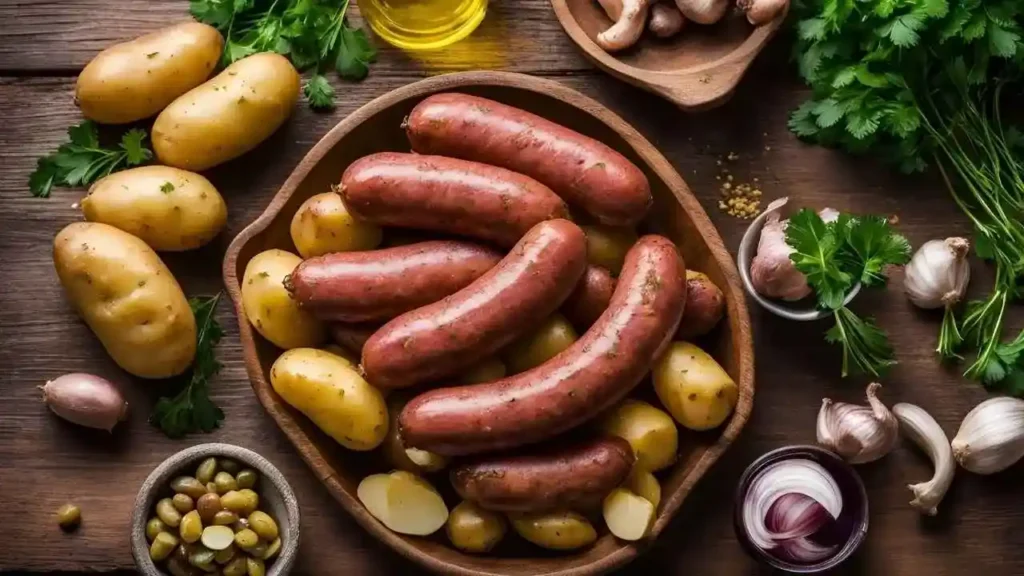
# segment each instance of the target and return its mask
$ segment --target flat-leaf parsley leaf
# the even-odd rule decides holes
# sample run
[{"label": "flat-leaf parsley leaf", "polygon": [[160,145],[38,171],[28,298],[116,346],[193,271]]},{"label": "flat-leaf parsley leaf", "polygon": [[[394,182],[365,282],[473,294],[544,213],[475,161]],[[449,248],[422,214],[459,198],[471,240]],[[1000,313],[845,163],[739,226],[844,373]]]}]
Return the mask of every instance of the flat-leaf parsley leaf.
[{"label": "flat-leaf parsley leaf", "polygon": [[114,172],[144,163],[152,158],[152,153],[145,143],[147,135],[142,129],[131,129],[124,133],[116,147],[108,148],[101,145],[97,127],[90,119],[68,128],[68,142],[60,145],[56,151],[37,160],[37,167],[29,177],[29,189],[33,196],[48,198],[54,186],[65,187],[86,186]]}]

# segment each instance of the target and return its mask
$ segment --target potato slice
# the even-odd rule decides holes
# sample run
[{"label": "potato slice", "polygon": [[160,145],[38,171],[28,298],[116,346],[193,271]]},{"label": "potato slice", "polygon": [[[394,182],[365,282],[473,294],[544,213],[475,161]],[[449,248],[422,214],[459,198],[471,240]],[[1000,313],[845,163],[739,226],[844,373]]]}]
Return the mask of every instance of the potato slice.
[{"label": "potato slice", "polygon": [[415,475],[404,471],[396,471],[389,474],[377,474],[366,477],[360,483],[357,489],[357,496],[371,514],[394,532],[412,535],[425,536],[437,531],[444,525],[448,517],[448,510],[442,498],[429,483]]},{"label": "potato slice", "polygon": [[655,476],[642,468],[634,467],[630,475],[625,482],[624,487],[651,502],[656,510],[661,500],[661,487],[659,482]]},{"label": "potato slice", "polygon": [[677,458],[678,442],[678,431],[675,423],[669,414],[643,401],[627,399],[610,412],[602,421],[601,428],[606,434],[621,437],[629,442],[637,458],[636,467],[652,471],[661,470],[673,464]]},{"label": "potato slice", "polygon": [[617,537],[623,540],[630,541],[640,540],[649,534],[655,516],[654,505],[648,500],[624,488],[617,488],[606,497],[603,504],[603,515],[610,532]]}]

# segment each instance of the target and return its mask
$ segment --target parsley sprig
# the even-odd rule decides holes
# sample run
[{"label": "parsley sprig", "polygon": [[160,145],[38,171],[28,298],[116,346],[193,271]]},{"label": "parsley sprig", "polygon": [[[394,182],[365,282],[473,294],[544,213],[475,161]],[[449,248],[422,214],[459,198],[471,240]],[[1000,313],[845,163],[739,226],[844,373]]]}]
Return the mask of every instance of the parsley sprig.
[{"label": "parsley sprig", "polygon": [[885,333],[870,319],[861,318],[843,304],[847,293],[859,282],[863,287],[881,286],[886,283],[885,266],[903,264],[910,260],[910,246],[906,239],[893,231],[884,218],[873,216],[853,216],[843,213],[834,221],[826,222],[812,210],[802,209],[789,219],[786,229],[786,242],[794,250],[789,257],[806,277],[816,296],[819,308],[832,312],[835,323],[826,333],[826,341],[842,345],[842,376],[848,376],[851,364],[859,371],[878,378],[896,362],[892,348]]},{"label": "parsley sprig", "polygon": [[150,422],[161,429],[168,437],[179,438],[189,433],[200,431],[209,432],[220,426],[225,414],[209,397],[209,380],[222,368],[215,356],[214,349],[224,332],[215,318],[215,312],[221,296],[221,292],[211,298],[190,298],[189,303],[196,320],[197,330],[197,345],[192,374],[189,381],[174,398],[160,397],[150,418]]},{"label": "parsley sprig", "polygon": [[190,0],[191,13],[196,19],[220,30],[226,36],[221,65],[226,65],[255,53],[272,51],[287,56],[300,71],[313,69],[313,74],[304,88],[304,94],[313,109],[332,109],[334,93],[324,73],[333,67],[343,79],[360,80],[369,74],[369,64],[376,60],[376,50],[363,29],[352,27],[346,18],[350,0]]},{"label": "parsley sprig", "polygon": [[116,147],[105,147],[101,144],[96,124],[88,119],[68,129],[69,141],[60,145],[56,151],[37,160],[37,166],[29,178],[29,189],[33,196],[45,198],[49,196],[54,186],[73,187],[88,185],[116,171],[141,164],[152,158],[152,153],[145,143],[147,135],[143,130],[131,129],[124,133]]}]

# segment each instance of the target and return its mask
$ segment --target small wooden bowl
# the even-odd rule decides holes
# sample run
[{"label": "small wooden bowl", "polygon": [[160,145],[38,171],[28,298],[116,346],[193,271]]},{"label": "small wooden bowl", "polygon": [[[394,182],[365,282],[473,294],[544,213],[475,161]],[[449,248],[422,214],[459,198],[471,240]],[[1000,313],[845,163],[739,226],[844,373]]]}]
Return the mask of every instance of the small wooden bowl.
[{"label": "small wooden bowl", "polygon": [[661,40],[646,31],[637,44],[622,52],[608,53],[594,42],[597,35],[611,26],[612,22],[595,0],[551,0],[557,19],[571,38],[596,65],[617,78],[664,97],[685,110],[696,111],[713,108],[728,100],[753,60],[782,25],[789,8],[772,21],[756,28],[750,25],[742,15],[730,12],[718,24],[707,26],[687,22],[681,32],[672,38]]},{"label": "small wooden bowl", "polygon": [[[632,561],[666,526],[692,488],[737,436],[751,413],[754,388],[754,362],[749,318],[738,274],[720,236],[682,179],[663,156],[635,130],[602,105],[555,82],[513,73],[471,72],[434,77],[399,88],[363,106],[331,130],[301,161],[262,215],[235,238],[226,254],[223,271],[226,288],[235,303],[248,373],[258,398],[336,500],[367,530],[406,557],[435,572],[467,576],[502,575],[515,576],[580,576],[603,573]],[[443,534],[427,539],[394,534],[367,512],[355,496],[358,482],[368,474],[388,469],[375,453],[348,452],[280,398],[270,386],[268,372],[281,351],[259,336],[251,327],[242,309],[240,281],[249,260],[261,251],[273,248],[295,251],[289,233],[290,219],[303,201],[338,182],[344,169],[356,159],[377,151],[408,151],[409,145],[400,123],[423,97],[445,91],[458,91],[490,98],[531,111],[609,144],[643,169],[651,183],[655,204],[642,228],[664,234],[677,242],[688,266],[707,273],[726,295],[727,320],[700,344],[719,361],[739,386],[739,402],[729,422],[717,431],[697,434],[681,430],[681,448],[677,465],[662,478],[664,496],[649,540],[637,543],[621,542],[605,531],[593,546],[575,553],[552,553],[518,543],[511,535],[493,555],[465,555],[448,545]],[[433,480],[443,493],[448,487],[444,473]]]}]

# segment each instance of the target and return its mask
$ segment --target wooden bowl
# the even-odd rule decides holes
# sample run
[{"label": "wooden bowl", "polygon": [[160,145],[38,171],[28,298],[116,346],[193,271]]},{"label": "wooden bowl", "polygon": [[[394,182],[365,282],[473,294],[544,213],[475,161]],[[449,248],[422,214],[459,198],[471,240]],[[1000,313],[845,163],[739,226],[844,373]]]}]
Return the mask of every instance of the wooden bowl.
[{"label": "wooden bowl", "polygon": [[672,38],[664,40],[655,38],[646,31],[637,44],[622,52],[608,53],[595,43],[596,36],[613,24],[596,0],[551,0],[556,16],[570,37],[596,65],[617,78],[666,98],[685,110],[694,111],[712,108],[728,100],[751,63],[782,25],[789,7],[770,23],[754,28],[741,14],[729,12],[717,25],[705,26],[687,22],[681,32]]},{"label": "wooden bowl", "polygon": [[[718,233],[678,173],[659,152],[633,128],[600,104],[555,82],[512,73],[472,72],[434,77],[399,88],[363,106],[331,130],[301,161],[262,215],[235,238],[226,254],[223,271],[226,288],[235,303],[248,373],[259,400],[334,497],[364,528],[406,557],[435,572],[471,576],[502,574],[513,576],[578,576],[603,573],[629,562],[644,549],[645,543],[624,543],[605,532],[593,546],[579,552],[558,554],[527,546],[511,535],[492,556],[464,555],[448,545],[443,534],[428,538],[407,537],[391,532],[365,510],[356,497],[356,487],[363,476],[388,469],[376,454],[346,451],[272,391],[267,373],[281,351],[259,336],[250,325],[242,309],[240,283],[247,262],[261,251],[273,248],[295,251],[289,232],[290,219],[303,201],[338,182],[344,169],[357,158],[378,151],[401,151],[410,149],[401,121],[422,98],[439,92],[458,91],[490,98],[539,114],[609,144],[643,169],[651,183],[655,204],[643,228],[665,234],[678,243],[688,266],[706,272],[725,292],[728,318],[702,344],[723,366],[739,386],[739,400],[733,417],[718,431],[696,434],[682,430],[680,456],[674,468],[662,478],[664,495],[650,540],[664,530],[692,488],[735,438],[748,419],[752,407],[754,387],[754,363],[749,319],[738,275]],[[441,473],[434,484],[447,491],[447,476]]]}]

